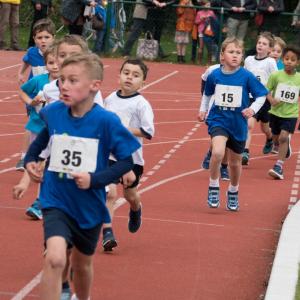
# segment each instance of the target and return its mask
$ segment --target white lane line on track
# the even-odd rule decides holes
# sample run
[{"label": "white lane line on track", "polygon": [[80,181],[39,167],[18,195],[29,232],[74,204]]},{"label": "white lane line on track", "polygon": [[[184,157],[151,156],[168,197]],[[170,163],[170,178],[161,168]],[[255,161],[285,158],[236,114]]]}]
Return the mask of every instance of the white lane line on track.
[{"label": "white lane line on track", "polygon": [[0,117],[4,117],[17,116],[24,116],[27,114],[25,113],[22,113],[18,114],[1,114]]},{"label": "white lane line on track", "polygon": [[42,274],[42,272],[40,272],[24,287],[10,300],[19,300],[24,299],[24,297],[28,295],[40,282]]},{"label": "white lane line on track", "polygon": [[15,64],[17,65],[13,65],[2,68],[0,68],[0,72],[1,71],[13,68],[21,66],[21,64]]},{"label": "white lane line on track", "polygon": [[0,134],[0,137],[12,136],[17,135],[21,135],[25,134],[25,132],[21,132],[21,133],[6,134]]},{"label": "white lane line on track", "polygon": [[177,71],[174,71],[154,81],[146,85],[139,90],[140,91],[142,91],[152,86],[153,85],[154,85],[172,76],[176,75],[179,71],[175,70]]}]

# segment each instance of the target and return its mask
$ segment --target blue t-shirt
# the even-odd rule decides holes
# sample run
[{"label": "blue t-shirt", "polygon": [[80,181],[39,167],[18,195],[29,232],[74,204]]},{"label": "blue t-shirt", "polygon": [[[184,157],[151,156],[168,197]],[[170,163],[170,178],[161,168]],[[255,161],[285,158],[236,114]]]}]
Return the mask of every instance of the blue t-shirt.
[{"label": "blue t-shirt", "polygon": [[277,66],[278,70],[283,70],[284,69],[284,65],[282,60],[280,58],[277,62]]},{"label": "blue t-shirt", "polygon": [[23,61],[31,66],[31,72],[30,72],[28,80],[32,78],[34,76],[39,75],[45,73],[47,73],[47,71],[45,67],[45,63],[43,55],[40,49],[36,47],[30,47],[25,54],[23,58]]},{"label": "blue t-shirt", "polygon": [[[82,117],[78,118],[71,115],[70,110],[63,102],[58,101],[47,106],[41,110],[41,115],[45,122],[49,133],[50,138],[55,134],[66,134],[70,136],[88,138],[98,139],[99,141],[97,156],[97,164],[95,173],[103,170],[108,167],[108,159],[111,152],[118,160],[126,159],[141,146],[135,137],[122,125],[120,120],[114,113],[107,111],[95,103],[93,108]],[[106,196],[104,187],[100,189],[94,189],[90,188],[85,190],[78,188],[74,180],[67,178],[66,174],[62,174],[46,170],[44,175],[44,179],[41,186],[40,199],[42,208],[49,208],[54,207],[63,211],[77,221],[78,225],[82,228],[91,228],[101,223],[110,221],[109,213],[105,204]]]},{"label": "blue t-shirt", "polygon": [[[49,74],[41,74],[43,75],[38,75],[33,77],[21,86],[21,90],[24,92],[32,99],[42,90],[45,84],[49,83]],[[36,134],[37,134],[44,128],[45,124],[43,120],[40,117],[35,107],[28,105],[29,115],[29,119],[25,127],[28,130]]]},{"label": "blue t-shirt", "polygon": [[221,68],[214,70],[208,77],[205,86],[205,95],[210,96],[215,94],[216,85],[223,85],[225,89],[230,87],[242,89],[241,99],[241,103],[240,107],[231,108],[218,105],[216,105],[216,100],[221,100],[215,98],[207,118],[208,132],[210,133],[212,128],[217,127],[224,128],[236,141],[245,141],[247,138],[248,125],[247,127],[247,119],[243,117],[242,112],[245,108],[249,107],[249,94],[250,92],[255,99],[268,94],[267,90],[253,74],[242,67],[233,73],[229,74],[224,73]]}]

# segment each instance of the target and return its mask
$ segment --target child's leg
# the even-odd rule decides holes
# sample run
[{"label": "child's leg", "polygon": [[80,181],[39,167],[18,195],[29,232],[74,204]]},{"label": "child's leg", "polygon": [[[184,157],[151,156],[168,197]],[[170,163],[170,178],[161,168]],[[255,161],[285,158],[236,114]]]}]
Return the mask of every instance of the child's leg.
[{"label": "child's leg", "polygon": [[93,255],[86,255],[80,252],[74,247],[72,250],[71,260],[71,264],[73,272],[73,276],[74,290],[77,298],[81,300],[88,300],[90,295],[91,288],[93,279]]},{"label": "child's leg", "polygon": [[132,188],[128,188],[123,190],[125,199],[129,202],[130,206],[130,207],[133,211],[137,211],[140,209],[141,205],[141,198],[136,187]]},{"label": "child's leg", "polygon": [[223,136],[216,136],[212,138],[212,153],[210,163],[210,178],[213,180],[217,180],[219,179],[221,162],[225,154],[226,145],[227,139],[227,137]]},{"label": "child's leg", "polygon": [[252,134],[253,130],[255,126],[256,119],[252,117],[248,119],[248,130],[247,139],[246,141],[245,148],[242,155],[242,165],[248,165],[249,163],[249,156],[250,158],[249,150],[251,142]]},{"label": "child's leg", "polygon": [[240,179],[241,173],[241,154],[235,153],[234,151],[230,150],[229,151],[229,159],[230,177],[230,182],[231,186],[236,187],[238,187]]},{"label": "child's leg", "polygon": [[280,134],[278,138],[279,146],[278,160],[282,161],[283,163],[286,159],[286,156],[288,148],[289,138],[289,132],[285,131],[286,130],[281,130]]},{"label": "child's leg", "polygon": [[63,272],[65,268],[67,258],[66,257],[67,245],[66,241],[63,237],[57,236],[53,236],[48,239],[46,243],[47,249],[45,257],[44,262],[43,272],[41,282],[41,299],[48,300],[59,299],[60,297],[62,285],[62,278]]},{"label": "child's leg", "polygon": [[24,136],[23,143],[22,147],[20,160],[18,161],[16,165],[16,169],[22,171],[20,170],[24,170],[24,158],[30,144],[30,132],[27,130],[26,129]]},{"label": "child's leg", "polygon": [[265,145],[263,149],[263,153],[266,154],[270,153],[272,149],[273,145],[272,134],[271,129],[269,123],[270,122],[260,122],[260,126],[262,131],[266,136],[266,140]]},{"label": "child's leg", "polygon": [[221,164],[220,172],[221,176],[221,179],[226,181],[230,180],[229,176],[228,167],[228,151],[230,151],[226,148],[224,157],[223,158]]}]

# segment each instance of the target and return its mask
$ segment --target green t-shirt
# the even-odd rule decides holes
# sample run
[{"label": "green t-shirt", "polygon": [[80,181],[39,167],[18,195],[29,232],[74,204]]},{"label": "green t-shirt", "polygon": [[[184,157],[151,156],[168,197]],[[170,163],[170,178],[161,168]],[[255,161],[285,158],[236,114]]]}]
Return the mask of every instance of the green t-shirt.
[{"label": "green t-shirt", "polygon": [[279,117],[284,118],[298,118],[299,112],[299,105],[298,105],[300,85],[300,73],[296,72],[296,73],[292,75],[288,75],[284,70],[280,70],[271,74],[268,80],[267,87],[272,94],[273,98],[280,99],[280,103],[275,106],[272,106],[269,112],[270,113]]}]

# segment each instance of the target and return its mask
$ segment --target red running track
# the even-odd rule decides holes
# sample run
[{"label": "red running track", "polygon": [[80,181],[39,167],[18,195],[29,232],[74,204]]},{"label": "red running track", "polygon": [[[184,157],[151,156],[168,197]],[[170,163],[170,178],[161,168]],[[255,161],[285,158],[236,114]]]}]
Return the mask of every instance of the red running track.
[{"label": "red running track", "polygon": [[[209,209],[206,204],[208,177],[208,172],[200,168],[200,163],[209,146],[206,125],[195,122],[199,104],[200,76],[204,69],[198,66],[149,63],[150,71],[143,94],[152,104],[155,115],[156,137],[144,146],[146,166],[141,188],[143,205],[143,222],[141,230],[135,234],[130,234],[127,229],[128,204],[121,205],[116,211],[114,229],[120,246],[112,253],[104,254],[100,246],[95,256],[95,277],[91,299],[112,300],[151,300],[156,299],[179,300],[248,300],[263,299],[283,219],[287,215],[298,154],[293,155],[285,164],[285,181],[275,181],[268,177],[267,172],[273,165],[276,159],[274,155],[262,155],[264,139],[258,129],[253,138],[250,165],[243,170],[240,188],[240,212],[234,213],[225,210],[225,194],[228,183],[221,183],[222,202],[220,208],[215,210]],[[22,53],[0,51],[0,237],[1,241],[0,299],[39,299],[39,276],[42,266],[42,256],[43,246],[41,222],[29,220],[23,212],[36,196],[36,185],[32,185],[22,201],[12,200],[11,190],[22,174],[13,170],[21,148],[26,119],[24,108],[16,96],[16,74]],[[115,59],[103,59],[106,68],[102,91],[104,96],[118,87],[118,71],[122,61]],[[297,133],[292,140],[293,149],[297,152],[299,148]]]}]

